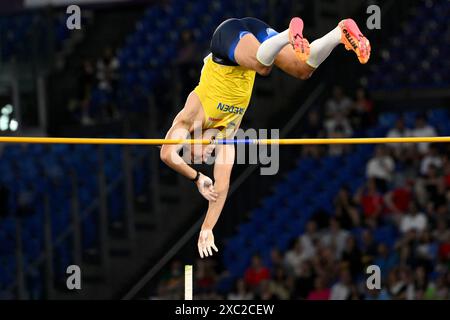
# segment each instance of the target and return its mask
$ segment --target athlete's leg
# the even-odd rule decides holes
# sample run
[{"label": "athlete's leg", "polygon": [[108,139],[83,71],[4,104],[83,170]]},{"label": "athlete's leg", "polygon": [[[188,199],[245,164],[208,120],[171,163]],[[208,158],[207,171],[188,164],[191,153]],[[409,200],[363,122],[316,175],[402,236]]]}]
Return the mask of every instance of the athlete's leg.
[{"label": "athlete's leg", "polygon": [[248,33],[241,38],[235,50],[235,61],[241,66],[254,70],[259,74],[263,76],[267,76],[272,70],[272,66],[270,65],[267,66],[258,61],[257,57],[257,53],[259,48],[261,44],[256,38],[253,34]]},{"label": "athlete's leg", "polygon": [[289,29],[282,33],[278,33],[260,20],[252,18],[245,18],[243,19],[229,19],[222,23],[216,30],[213,36],[211,44],[211,50],[214,58],[223,64],[239,65],[254,70],[262,75],[266,75],[271,71],[272,65],[277,55],[283,47],[290,43],[300,58],[306,60],[309,54],[309,43],[302,37],[303,23],[301,19],[297,18],[292,19]]},{"label": "athlete's leg", "polygon": [[288,46],[282,49],[274,63],[285,72],[293,76],[302,79],[308,79],[312,74],[320,65],[328,57],[335,47],[342,43],[346,46],[347,50],[351,50],[355,51],[361,63],[366,63],[370,57],[370,43],[361,33],[355,22],[349,18],[340,22],[339,25],[324,36],[311,43],[310,48],[310,56],[306,62],[300,61]]},{"label": "athlete's leg", "polygon": [[298,18],[291,19],[290,28],[281,33],[276,32],[265,23],[255,18],[245,18],[240,20],[244,23],[247,28],[251,33],[243,36],[237,45],[235,51],[235,58],[239,65],[247,67],[255,70],[260,74],[265,75],[270,72],[276,57],[279,53],[286,45],[290,44],[297,58],[306,60],[309,55],[309,43],[302,37],[303,27],[303,21]]}]

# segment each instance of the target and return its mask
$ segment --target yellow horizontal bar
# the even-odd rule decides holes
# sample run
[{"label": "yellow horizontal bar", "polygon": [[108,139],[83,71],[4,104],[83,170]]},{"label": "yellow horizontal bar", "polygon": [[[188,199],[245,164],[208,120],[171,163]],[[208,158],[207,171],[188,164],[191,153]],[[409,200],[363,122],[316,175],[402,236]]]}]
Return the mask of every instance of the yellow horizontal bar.
[{"label": "yellow horizontal bar", "polygon": [[[103,145],[107,144],[130,145],[168,145],[191,144],[199,144],[206,145],[214,143],[220,144],[220,140],[213,142],[207,139],[137,139],[115,138],[62,138],[40,137],[0,137],[0,143],[15,143],[38,144],[94,144]],[[391,138],[336,138],[314,139],[264,139],[250,140],[251,143],[260,144],[298,145],[324,145],[347,144],[378,144],[401,143],[450,143],[450,136],[444,136],[442,137],[413,137]],[[233,144],[232,140],[226,140],[228,143]]]},{"label": "yellow horizontal bar", "polygon": [[173,145],[184,144],[211,144],[210,140],[204,139],[168,139],[137,139],[115,138],[61,138],[39,137],[0,137],[0,143],[15,143],[38,144],[87,144],[110,145],[114,144],[125,145],[160,145],[169,144]]},{"label": "yellow horizontal bar", "polygon": [[441,137],[411,137],[389,138],[390,137],[382,138],[330,138],[316,139],[318,138],[310,139],[262,139],[258,140],[258,144],[268,144],[291,145],[325,145],[348,144],[381,144],[404,143],[450,143],[450,136],[443,136]]}]

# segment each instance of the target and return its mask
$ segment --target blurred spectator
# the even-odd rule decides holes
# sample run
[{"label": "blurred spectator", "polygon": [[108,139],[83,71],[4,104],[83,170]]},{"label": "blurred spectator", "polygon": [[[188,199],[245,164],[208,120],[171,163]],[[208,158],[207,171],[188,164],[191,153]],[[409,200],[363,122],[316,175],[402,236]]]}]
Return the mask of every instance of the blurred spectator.
[{"label": "blurred spectator", "polygon": [[420,292],[422,296],[426,291],[428,287],[429,283],[428,277],[425,268],[421,266],[420,266],[415,269],[414,276],[414,285],[416,292],[416,297],[417,299],[417,293]]},{"label": "blurred spectator", "polygon": [[377,254],[377,246],[375,242],[371,231],[367,229],[362,231],[361,238],[361,247],[362,261],[365,266],[372,264]]},{"label": "blurred spectator", "polygon": [[450,261],[450,236],[448,235],[447,234],[447,238],[442,238],[440,242],[441,242],[438,249],[438,256],[440,261],[446,264],[448,264]]},{"label": "blurred spectator", "polygon": [[251,288],[253,288],[257,287],[260,283],[262,281],[270,278],[270,272],[268,268],[263,265],[261,257],[258,255],[254,255],[252,258],[251,266],[245,271],[245,281],[247,285]]},{"label": "blurred spectator", "polygon": [[284,258],[282,254],[278,248],[272,248],[271,252],[270,253],[270,266],[271,270],[274,270],[280,267],[283,267],[284,262]]},{"label": "blurred spectator", "polygon": [[[395,188],[386,194],[384,198],[384,202],[386,206],[386,211],[389,213],[393,213],[397,215],[407,212],[410,207],[410,204],[413,198],[413,191],[414,181],[406,181],[406,183]],[[394,217],[394,221],[398,220]]]},{"label": "blurred spectator", "polygon": [[430,165],[426,174],[423,178],[419,180],[417,188],[418,188],[419,198],[421,201],[421,203],[426,203],[426,201],[431,201],[435,207],[439,204],[438,201],[443,192],[445,198],[445,187],[443,177],[439,174],[438,170],[434,165]]},{"label": "blurred spectator", "polygon": [[339,86],[335,86],[332,92],[332,96],[326,103],[326,113],[328,117],[333,117],[337,113],[342,114],[344,117],[348,115],[352,107],[352,101],[349,97],[345,95],[343,89]]},{"label": "blurred spectator", "polygon": [[379,243],[377,249],[377,255],[374,261],[374,264],[380,267],[381,272],[383,279],[387,275],[390,270],[398,263],[398,255],[394,252],[391,253],[388,247],[385,243]]},{"label": "blurred spectator", "polygon": [[325,122],[325,127],[327,132],[327,136],[331,138],[339,138],[337,137],[344,138],[352,137],[353,131],[349,121],[345,118],[344,114],[340,112],[336,112],[330,119]]},{"label": "blurred spectator", "polygon": [[315,138],[322,137],[323,135],[323,122],[320,117],[319,112],[313,110],[309,112],[307,116],[307,120],[302,124],[302,136],[305,138]]},{"label": "blurred spectator", "polygon": [[362,272],[363,268],[362,261],[362,256],[361,252],[356,243],[354,236],[349,236],[346,241],[345,248],[342,254],[342,261],[344,266],[348,267],[351,274],[353,278]]},{"label": "blurred spectator", "polygon": [[96,68],[96,72],[98,83],[98,88],[102,91],[105,98],[101,106],[103,115],[102,116],[106,118],[118,118],[119,116],[118,110],[115,104],[117,96],[119,77],[119,60],[115,57],[111,48],[106,48],[103,55],[97,62]]},{"label": "blurred spectator", "polygon": [[402,233],[406,233],[414,229],[416,232],[420,232],[424,231],[427,226],[427,218],[425,214],[419,211],[417,204],[413,201],[410,205],[409,212],[403,216],[400,221],[400,230]]},{"label": "blurred spectator", "polygon": [[449,287],[446,281],[445,275],[439,275],[435,283],[430,283],[425,294],[425,298],[431,300],[440,300],[449,299]]},{"label": "blurred spectator", "polygon": [[450,189],[450,161],[448,160],[447,160],[444,166],[444,182],[445,186],[449,191]]},{"label": "blurred spectator", "polygon": [[347,269],[343,269],[340,274],[339,280],[331,287],[330,300],[346,300],[350,298],[352,293],[352,278],[350,273]]},{"label": "blurred spectator", "polygon": [[93,124],[93,121],[89,113],[90,112],[89,108],[91,100],[91,95],[92,91],[96,84],[96,78],[94,66],[90,60],[85,60],[83,63],[81,75],[79,79],[79,83],[78,87],[80,88],[78,99],[81,109],[81,124],[86,125]]},{"label": "blurred spectator", "polygon": [[206,260],[198,259],[194,268],[195,272],[194,280],[195,278],[195,288],[198,292],[200,294],[208,293],[213,291],[216,281],[217,276],[215,273],[212,262],[214,260]]},{"label": "blurred spectator", "polygon": [[[330,119],[325,122],[325,126],[327,134],[327,137],[332,138],[350,138],[353,134],[353,130],[348,120],[342,112],[335,112]],[[349,149],[349,145],[331,145],[329,148],[330,155],[340,155]]]},{"label": "blurred spectator", "polygon": [[[307,119],[302,123],[301,128],[301,132],[302,138],[318,138],[325,137],[324,127],[323,126],[323,122],[318,112],[312,109],[307,115]],[[322,149],[321,146],[315,145],[303,145],[302,148],[302,152],[304,156],[319,157]]]},{"label": "blurred spectator", "polygon": [[182,295],[184,283],[184,275],[181,262],[178,260],[174,260],[171,264],[169,269],[167,273],[163,275],[159,285],[158,293],[159,291],[159,297],[162,297],[164,299],[182,299]]},{"label": "blurred spectator", "polygon": [[[412,131],[412,136],[415,137],[432,137],[437,136],[437,133],[434,127],[428,124],[427,121],[426,117],[424,115],[420,115],[416,117],[416,120],[415,127]],[[430,144],[428,143],[421,143],[417,144],[418,151],[422,154],[426,154],[428,150]]]},{"label": "blurred spectator", "polygon": [[350,117],[350,120],[353,127],[359,129],[371,125],[374,121],[374,113],[373,102],[367,97],[367,93],[363,88],[359,88],[356,92],[356,99],[353,105],[352,110]]},{"label": "blurred spectator", "polygon": [[228,295],[228,300],[250,300],[254,299],[254,296],[252,292],[248,290],[246,283],[244,279],[238,279],[236,282],[234,290],[230,293]]},{"label": "blurred spectator", "polygon": [[364,298],[363,294],[358,291],[360,291],[356,284],[352,284],[350,288],[351,291],[348,300],[363,300]]},{"label": "blurred spectator", "polygon": [[308,260],[301,264],[298,276],[296,279],[293,296],[293,298],[300,299],[307,299],[308,295],[314,288],[314,283],[315,275],[312,264],[309,260]]},{"label": "blurred spectator", "polygon": [[193,39],[193,35],[191,30],[184,30],[181,34],[180,42],[178,47],[180,48],[179,54],[177,59],[174,64],[177,65],[180,77],[182,90],[181,95],[186,96],[189,92],[197,79],[198,73],[197,67],[199,63],[198,58],[199,57],[198,52],[199,50],[197,42]]},{"label": "blurred spectator", "polygon": [[366,292],[364,296],[364,299],[367,300],[389,300],[390,298],[389,294],[385,288],[379,289],[381,290],[376,289],[372,289],[366,288]]},{"label": "blurred spectator", "polygon": [[360,225],[360,219],[358,211],[355,203],[351,196],[350,191],[347,186],[342,186],[334,200],[335,210],[335,216],[336,218],[344,229],[351,229],[355,227]]},{"label": "blurred spectator", "polygon": [[257,300],[279,300],[279,297],[273,293],[270,283],[267,279],[263,279],[259,284],[255,298]]},{"label": "blurred spectator", "polygon": [[417,261],[417,265],[424,266],[428,272],[431,272],[433,268],[432,267],[433,262],[436,257],[437,249],[437,243],[435,243],[429,231],[424,231],[420,236],[419,240],[415,248],[415,252],[414,253]]},{"label": "blurred spectator", "polygon": [[438,219],[435,230],[433,232],[433,237],[439,242],[444,242],[448,240],[446,239],[450,239],[450,230],[448,227],[447,221],[446,220],[441,218],[442,219]]},{"label": "blurred spectator", "polygon": [[426,175],[429,171],[430,166],[434,166],[435,168],[440,169],[443,165],[443,160],[439,154],[436,145],[430,145],[429,149],[425,156],[423,158],[421,162],[420,168],[420,172],[422,175]]},{"label": "blurred spectator", "polygon": [[302,248],[302,245],[299,238],[297,238],[292,247],[286,254],[284,260],[284,264],[288,272],[297,276],[300,274],[302,264],[307,258]]},{"label": "blurred spectator", "polygon": [[306,226],[306,231],[300,238],[301,247],[302,247],[305,257],[305,259],[309,259],[313,257],[315,255],[316,251],[315,244],[317,243],[319,235],[318,235],[316,222],[312,220],[309,220]]},{"label": "blurred spectator", "polygon": [[382,212],[384,202],[383,199],[383,195],[377,190],[376,183],[374,179],[369,179],[367,182],[365,187],[360,188],[357,192],[355,196],[355,202],[359,204],[361,207],[364,215],[365,223],[370,226],[375,226]]},{"label": "blurred spectator", "polygon": [[385,146],[379,145],[376,149],[375,155],[368,163],[366,169],[366,174],[367,178],[371,179],[371,178],[375,179],[376,184],[378,189],[382,192],[386,192],[389,184],[392,180],[395,167],[395,163],[393,158],[389,155]]},{"label": "blurred spectator", "polygon": [[388,275],[387,282],[388,291],[391,298],[395,300],[405,300],[407,292],[408,286],[403,280],[400,276],[400,271],[398,267],[396,267],[390,271]]},{"label": "blurred spectator", "polygon": [[106,91],[110,92],[117,89],[119,65],[119,60],[115,57],[111,48],[106,48],[102,57],[97,61],[96,70],[96,75],[99,82],[99,88]]},{"label": "blurred spectator", "polygon": [[[394,128],[390,129],[387,135],[387,137],[393,138],[410,137],[412,136],[412,131],[406,127],[404,118],[403,117],[399,117],[396,121],[395,126]],[[396,157],[404,158],[406,152],[407,154],[411,149],[413,145],[408,143],[393,143],[388,145],[388,146],[394,150],[394,153]]]},{"label": "blurred spectator", "polygon": [[283,267],[277,267],[274,272],[274,276],[272,278],[269,282],[270,289],[272,293],[276,296],[277,299],[286,300],[290,298],[290,291],[288,286],[287,283],[288,278],[285,272]]},{"label": "blurred spectator", "polygon": [[321,244],[326,247],[333,247],[335,251],[336,259],[340,259],[346,245],[347,239],[349,236],[349,232],[345,230],[341,229],[339,222],[332,216],[329,221],[329,227],[324,234],[321,239]]},{"label": "blurred spectator", "polygon": [[310,300],[329,300],[331,292],[330,288],[328,287],[327,286],[326,281],[324,277],[317,277],[314,282],[314,288],[308,295],[307,299]]}]

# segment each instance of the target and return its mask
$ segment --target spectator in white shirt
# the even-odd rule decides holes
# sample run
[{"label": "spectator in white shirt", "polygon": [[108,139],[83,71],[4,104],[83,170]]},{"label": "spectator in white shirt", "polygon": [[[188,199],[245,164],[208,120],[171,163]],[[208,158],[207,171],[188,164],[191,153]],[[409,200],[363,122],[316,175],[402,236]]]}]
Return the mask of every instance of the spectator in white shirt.
[{"label": "spectator in white shirt", "polygon": [[306,259],[309,259],[314,257],[316,253],[316,243],[318,239],[317,225],[315,221],[309,221],[306,226],[306,231],[300,238],[300,242]]},{"label": "spectator in white shirt", "polygon": [[419,233],[425,230],[427,226],[427,218],[425,214],[419,211],[417,204],[411,201],[409,213],[405,215],[401,218],[400,225],[400,231],[405,234],[413,230]]},{"label": "spectator in white shirt", "polygon": [[334,247],[337,259],[340,259],[345,248],[347,239],[349,236],[349,232],[345,230],[341,229],[339,222],[335,217],[330,218],[329,227],[322,237],[321,240],[321,244],[326,247]]},{"label": "spectator in white shirt", "polygon": [[[426,119],[425,116],[417,116],[416,121],[415,127],[412,131],[412,136],[417,137],[432,137],[437,136],[437,132],[436,132],[435,128],[428,124]],[[422,154],[426,154],[429,148],[430,143],[420,143],[417,145],[418,151]]]},{"label": "spectator in white shirt", "polygon": [[[387,137],[392,138],[411,137],[412,135],[412,131],[406,127],[405,122],[403,117],[399,117],[395,123],[395,127],[389,130]],[[401,156],[403,152],[409,150],[412,146],[411,144],[407,143],[394,143],[387,145],[394,150],[396,156]]]},{"label": "spectator in white shirt", "polygon": [[332,98],[329,99],[326,104],[326,110],[327,116],[331,117],[336,113],[343,113],[344,115],[348,115],[352,107],[353,103],[351,99],[344,94],[343,89],[339,86],[335,86],[333,89],[333,94]]},{"label": "spectator in white shirt", "polygon": [[244,279],[241,278],[236,281],[235,288],[228,296],[228,300],[252,300],[254,297],[253,293],[248,289]]},{"label": "spectator in white shirt", "polygon": [[305,252],[304,254],[300,240],[301,239],[297,239],[294,244],[291,250],[288,251],[285,256],[284,260],[284,264],[288,272],[293,275],[298,276],[300,275],[301,265],[306,259]]},{"label": "spectator in white shirt", "polygon": [[330,300],[348,300],[350,296],[351,292],[352,280],[350,272],[346,269],[345,269],[341,271],[339,281],[334,284],[331,289]]},{"label": "spectator in white shirt", "polygon": [[388,153],[386,147],[382,145],[379,145],[376,150],[375,155],[368,163],[366,167],[366,174],[367,178],[376,180],[377,188],[382,192],[386,192],[389,184],[392,180],[395,167],[395,163],[392,157]]},{"label": "spectator in white shirt", "polygon": [[421,163],[420,172],[422,175],[426,175],[428,172],[430,167],[433,166],[437,168],[442,168],[443,164],[443,161],[438,152],[438,148],[434,145],[430,145],[429,149],[426,156],[423,158]]},{"label": "spectator in white shirt", "polygon": [[[347,138],[353,136],[353,129],[351,126],[350,121],[346,118],[342,112],[335,112],[330,119],[325,122],[325,126],[328,138]],[[332,145],[329,149],[329,154],[337,156],[342,154],[348,149],[348,145]]]}]

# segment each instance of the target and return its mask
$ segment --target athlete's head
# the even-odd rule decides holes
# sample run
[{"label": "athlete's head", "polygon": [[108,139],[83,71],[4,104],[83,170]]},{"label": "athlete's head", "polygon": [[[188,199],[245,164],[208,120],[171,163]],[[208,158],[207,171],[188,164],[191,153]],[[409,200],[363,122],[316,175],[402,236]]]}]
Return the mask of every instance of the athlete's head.
[{"label": "athlete's head", "polygon": [[[192,163],[200,164],[203,163],[209,163],[212,159],[215,148],[215,145],[189,145],[191,159]],[[211,140],[220,132],[216,129],[206,129],[201,132],[201,135],[195,133],[193,139],[202,139]]]}]

